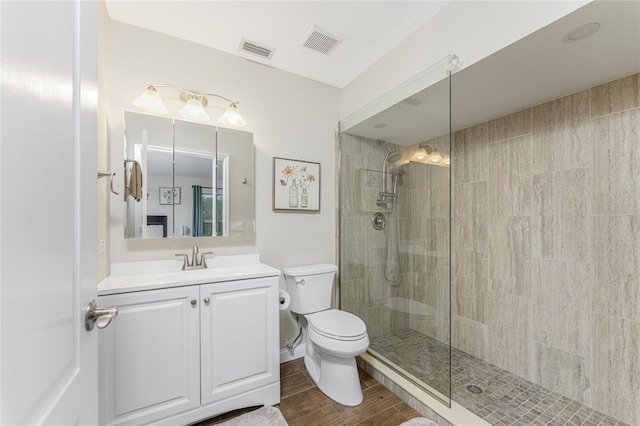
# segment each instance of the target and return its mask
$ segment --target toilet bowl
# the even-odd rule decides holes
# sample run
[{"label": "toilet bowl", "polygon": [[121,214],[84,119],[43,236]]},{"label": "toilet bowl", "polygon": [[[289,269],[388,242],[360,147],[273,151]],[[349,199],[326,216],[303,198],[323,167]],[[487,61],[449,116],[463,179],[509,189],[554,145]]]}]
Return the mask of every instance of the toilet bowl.
[{"label": "toilet bowl", "polygon": [[289,268],[283,270],[287,284],[287,290],[291,296],[290,311],[303,315],[302,325],[306,332],[306,352],[304,360],[308,372],[321,391],[334,400],[344,405],[353,406],[360,404],[363,399],[362,389],[360,385],[355,357],[365,352],[369,345],[369,339],[364,322],[358,317],[350,313],[335,309],[330,309],[331,291],[337,266],[329,264],[320,264]]}]

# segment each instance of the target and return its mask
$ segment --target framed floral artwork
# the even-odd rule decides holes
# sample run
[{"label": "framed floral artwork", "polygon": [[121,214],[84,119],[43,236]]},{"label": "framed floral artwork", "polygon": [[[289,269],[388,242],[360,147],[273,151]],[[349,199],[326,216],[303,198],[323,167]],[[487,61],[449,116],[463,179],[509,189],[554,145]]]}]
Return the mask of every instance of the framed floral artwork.
[{"label": "framed floral artwork", "polygon": [[278,212],[320,212],[320,163],[282,158],[273,157],[273,211]]},{"label": "framed floral artwork", "polygon": [[181,187],[170,188],[172,187],[159,187],[159,205],[174,205],[181,204]]}]

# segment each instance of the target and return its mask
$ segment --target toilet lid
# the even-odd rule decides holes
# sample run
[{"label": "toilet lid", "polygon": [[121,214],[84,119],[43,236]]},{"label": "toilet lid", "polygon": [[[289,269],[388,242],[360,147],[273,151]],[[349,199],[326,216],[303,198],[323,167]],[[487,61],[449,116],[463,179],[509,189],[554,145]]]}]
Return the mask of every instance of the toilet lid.
[{"label": "toilet lid", "polygon": [[319,334],[332,338],[340,340],[358,340],[366,335],[366,327],[364,322],[358,317],[348,312],[333,309],[319,312],[309,315],[308,319],[310,327]]}]

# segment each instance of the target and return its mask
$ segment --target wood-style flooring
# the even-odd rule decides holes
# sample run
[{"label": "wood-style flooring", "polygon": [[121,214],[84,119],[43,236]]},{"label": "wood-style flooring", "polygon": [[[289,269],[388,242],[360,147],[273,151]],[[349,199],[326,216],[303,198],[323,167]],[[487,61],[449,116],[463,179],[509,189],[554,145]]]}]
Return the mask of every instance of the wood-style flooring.
[{"label": "wood-style flooring", "polygon": [[[302,358],[281,364],[281,401],[279,408],[290,426],[342,426],[349,425],[372,426],[397,426],[411,418],[420,417],[420,414],[411,408],[367,373],[359,369],[360,380],[364,396],[364,401],[356,407],[347,407],[332,400],[319,390],[307,372]],[[235,411],[203,421],[193,426],[206,426],[218,424],[257,408],[255,407]]]}]

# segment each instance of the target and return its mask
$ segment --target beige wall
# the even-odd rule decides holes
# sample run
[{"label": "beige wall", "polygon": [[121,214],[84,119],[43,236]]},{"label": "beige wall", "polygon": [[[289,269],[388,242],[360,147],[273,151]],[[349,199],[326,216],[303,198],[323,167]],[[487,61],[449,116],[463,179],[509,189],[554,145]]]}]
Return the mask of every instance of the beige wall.
[{"label": "beige wall", "polygon": [[640,424],[640,225],[640,73],[454,133],[453,204],[453,346],[631,424]]},{"label": "beige wall", "polygon": [[[118,172],[123,154],[123,111],[136,109],[130,104],[145,88],[143,81],[176,84],[194,90],[217,93],[241,101],[239,106],[248,124],[244,130],[254,133],[255,161],[256,238],[248,241],[235,238],[199,238],[197,242],[202,251],[213,251],[215,255],[243,253],[260,253],[264,262],[277,268],[310,263],[334,262],[335,204],[333,195],[334,181],[334,138],[339,116],[339,93],[338,89],[177,38],[112,21],[110,25],[110,76],[111,80],[109,120],[111,167]],[[321,213],[315,214],[273,213],[272,208],[272,160],[273,156],[321,162]],[[175,253],[188,252],[194,240],[186,238],[146,240],[124,240],[123,233],[124,206],[120,198],[112,195],[110,213],[111,262],[173,258]],[[220,105],[218,110],[210,108],[211,115],[216,120],[225,105]],[[168,116],[178,118],[174,104],[167,104],[171,111]],[[168,91],[169,96],[175,99],[176,93]]]},{"label": "beige wall", "polygon": [[[122,191],[123,111],[136,109],[131,103],[144,89],[144,81],[176,84],[192,90],[214,93],[242,101],[239,106],[248,124],[244,129],[254,134],[255,158],[255,200],[256,238],[187,238],[140,240],[125,240],[123,236],[124,205],[121,196],[99,194],[101,211],[109,211],[103,225],[109,251],[100,260],[99,280],[109,274],[109,264],[117,262],[173,258],[175,253],[188,253],[195,241],[202,251],[213,251],[214,256],[249,253],[259,253],[263,262],[277,268],[314,263],[335,262],[335,196],[334,137],[339,121],[339,90],[335,88],[197,44],[117,22],[110,21],[108,27],[107,49],[107,89],[100,94],[108,100],[108,127],[101,130],[101,138],[107,137],[108,143],[99,146],[99,162],[117,173],[116,191]],[[272,160],[273,156],[321,162],[321,212],[316,214],[277,213],[272,212]],[[285,310],[281,316],[281,341],[293,340],[298,328]],[[172,110],[169,116],[177,119],[175,104],[168,100],[167,105]],[[223,104],[218,111],[210,109],[214,122],[222,111]]]}]

